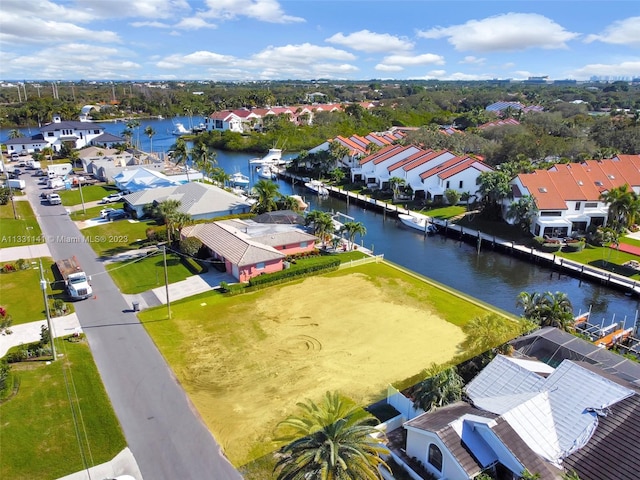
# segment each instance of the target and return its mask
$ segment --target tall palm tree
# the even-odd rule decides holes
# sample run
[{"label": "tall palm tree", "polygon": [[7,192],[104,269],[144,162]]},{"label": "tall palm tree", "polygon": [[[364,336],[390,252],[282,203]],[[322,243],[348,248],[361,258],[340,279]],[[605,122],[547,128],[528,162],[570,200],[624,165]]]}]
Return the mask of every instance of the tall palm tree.
[{"label": "tall palm tree", "polygon": [[521,292],[518,297],[517,305],[523,309],[523,317],[541,326],[552,326],[567,331],[571,330],[573,323],[573,307],[571,301],[565,293],[561,292],[551,293],[553,292],[535,293]]},{"label": "tall palm tree", "polygon": [[180,233],[182,228],[193,223],[192,216],[185,212],[177,211],[171,215],[170,220],[171,225],[173,229],[173,238],[179,239]]},{"label": "tall palm tree", "polygon": [[327,233],[333,233],[334,229],[334,224],[330,213],[319,210],[314,210],[305,215],[305,225],[313,225],[313,232],[322,242],[325,246]]},{"label": "tall palm tree", "polygon": [[171,156],[176,165],[184,164],[187,178],[187,182],[189,182],[189,150],[186,141],[182,138],[178,138],[172,148],[172,152]]},{"label": "tall palm tree", "polygon": [[405,186],[406,184],[406,180],[399,177],[395,176],[389,179],[389,187],[393,192],[393,199],[396,200],[398,196],[400,188]]},{"label": "tall palm tree", "polygon": [[270,180],[261,179],[253,185],[253,189],[257,197],[257,202],[252,207],[252,211],[259,214],[276,210],[277,206],[276,200],[280,194],[278,185]]},{"label": "tall palm tree", "polygon": [[380,432],[375,429],[376,419],[360,407],[336,393],[327,393],[319,405],[310,400],[298,404],[302,414],[289,417],[278,425],[277,432],[278,441],[289,443],[281,448],[277,454],[278,459],[274,470],[278,480],[371,480],[382,479],[380,468],[391,471],[381,456],[389,453],[378,436]]},{"label": "tall palm tree", "polygon": [[613,188],[600,196],[600,199],[609,205],[608,210],[608,222],[612,229],[618,232],[629,226],[630,218],[635,219],[636,213],[638,213],[633,211],[636,207],[637,202],[634,201],[637,199],[636,193],[631,190],[627,184]]},{"label": "tall palm tree", "polygon": [[149,137],[150,143],[150,153],[152,154],[153,152],[152,139],[156,132],[151,126],[147,126],[144,131],[147,136]]},{"label": "tall palm tree", "polygon": [[462,398],[463,381],[461,376],[457,372],[456,367],[443,367],[432,364],[425,372],[430,376],[412,388],[412,396],[414,400],[414,407],[421,408],[426,411],[430,411],[453,402],[458,401]]},{"label": "tall palm tree", "polygon": [[166,227],[167,241],[172,242],[172,234],[174,227],[174,222],[173,220],[179,212],[181,204],[180,200],[168,199],[159,203],[155,206],[153,211],[155,217],[159,217],[164,223]]},{"label": "tall palm tree", "polygon": [[354,247],[354,243],[356,235],[360,235],[361,239],[365,235],[367,230],[363,223],[359,222],[352,221],[350,222],[345,222],[341,230],[346,233],[349,241],[351,251]]},{"label": "tall palm tree", "polygon": [[192,158],[197,169],[205,176],[211,179],[213,174],[215,173],[214,169],[217,164],[217,159],[215,150],[204,142],[200,141],[195,144],[191,151]]},{"label": "tall palm tree", "polygon": [[140,121],[136,119],[130,119],[126,124],[127,128],[131,130],[136,132],[136,141],[135,148],[138,149],[139,147],[139,133]]},{"label": "tall palm tree", "polygon": [[463,332],[467,336],[461,345],[466,353],[477,354],[493,349],[519,335],[530,326],[513,321],[497,314],[492,314],[481,317],[476,317],[462,327]]}]

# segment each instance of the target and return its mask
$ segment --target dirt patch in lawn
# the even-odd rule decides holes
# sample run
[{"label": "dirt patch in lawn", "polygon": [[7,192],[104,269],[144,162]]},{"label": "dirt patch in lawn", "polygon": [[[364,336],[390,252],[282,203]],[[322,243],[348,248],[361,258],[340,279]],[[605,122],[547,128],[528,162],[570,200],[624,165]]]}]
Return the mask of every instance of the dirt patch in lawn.
[{"label": "dirt patch in lawn", "polygon": [[308,278],[299,283],[244,296],[244,301],[225,311],[211,311],[213,327],[203,322],[180,329],[184,339],[180,347],[190,361],[187,367],[177,374],[205,422],[235,465],[242,465],[272,450],[271,436],[277,423],[295,411],[295,404],[308,398],[318,401],[327,390],[337,390],[365,406],[383,397],[388,384],[410,377],[433,362],[443,363],[457,354],[456,346],[465,338],[460,328],[440,318],[428,306],[427,295],[404,295],[403,285],[396,281],[373,280],[365,274],[353,273],[341,276]]}]

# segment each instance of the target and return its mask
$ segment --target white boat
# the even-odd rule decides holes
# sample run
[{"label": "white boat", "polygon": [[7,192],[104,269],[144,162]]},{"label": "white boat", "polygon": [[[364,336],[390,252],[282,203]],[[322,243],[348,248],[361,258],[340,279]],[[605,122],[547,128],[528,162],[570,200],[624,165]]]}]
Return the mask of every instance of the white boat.
[{"label": "white boat", "polygon": [[230,177],[229,182],[235,185],[248,185],[250,181],[249,177],[245,175],[240,172],[235,172],[234,174],[230,175]]},{"label": "white boat", "polygon": [[271,148],[268,152],[264,157],[258,157],[254,158],[249,161],[250,164],[259,167],[265,165],[278,165],[282,163],[282,149]]},{"label": "white boat", "polygon": [[263,165],[257,169],[257,173],[259,177],[272,180],[277,178],[277,174],[275,170],[270,165],[266,164]]},{"label": "white boat", "polygon": [[193,132],[189,129],[185,128],[183,124],[179,122],[177,122],[173,131],[172,132],[173,135],[179,136],[191,134]]},{"label": "white boat", "polygon": [[320,196],[327,196],[329,195],[329,191],[320,180],[310,180],[304,184],[310,190],[314,192]]},{"label": "white boat", "polygon": [[414,213],[412,214],[399,214],[398,217],[402,223],[404,225],[428,234],[434,233],[437,231],[437,227],[432,223],[430,217],[423,215]]}]

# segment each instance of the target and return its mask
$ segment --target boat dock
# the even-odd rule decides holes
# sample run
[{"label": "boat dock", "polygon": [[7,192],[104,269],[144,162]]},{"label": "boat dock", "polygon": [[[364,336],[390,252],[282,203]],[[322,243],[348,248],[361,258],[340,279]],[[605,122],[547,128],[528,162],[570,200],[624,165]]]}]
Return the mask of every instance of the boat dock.
[{"label": "boat dock", "polygon": [[[622,291],[626,294],[640,296],[640,282],[619,274],[557,256],[552,253],[539,251],[530,246],[526,246],[475,230],[444,220],[432,218],[432,223],[438,227],[439,233],[476,246],[478,253],[484,248],[489,248],[520,257],[539,264],[544,265],[561,274],[565,274],[593,282],[597,282]],[[411,210],[384,201],[329,185],[324,185],[330,195],[342,198],[348,203],[353,202],[364,208],[381,211],[384,217],[389,216],[396,219],[399,214],[412,214]],[[290,182],[304,184],[304,178],[288,173],[283,169],[278,173],[281,177]]]}]

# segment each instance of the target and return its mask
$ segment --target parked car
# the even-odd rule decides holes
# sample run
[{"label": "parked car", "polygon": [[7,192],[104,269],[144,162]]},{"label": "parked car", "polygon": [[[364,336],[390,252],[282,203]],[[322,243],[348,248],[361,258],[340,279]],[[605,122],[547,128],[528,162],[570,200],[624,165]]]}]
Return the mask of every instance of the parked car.
[{"label": "parked car", "polygon": [[108,219],[106,220],[112,221],[127,218],[129,217],[129,214],[123,210],[122,209],[118,209],[108,213],[106,218]]},{"label": "parked car", "polygon": [[49,180],[47,177],[41,177],[38,182],[38,184],[43,185],[47,185]]},{"label": "parked car", "polygon": [[20,155],[16,152],[13,152],[11,155],[12,162],[13,161],[18,160],[19,156]]},{"label": "parked car", "polygon": [[61,197],[56,193],[50,193],[47,198],[48,198],[48,203],[51,205],[60,205],[62,204]]},{"label": "parked car", "polygon": [[111,212],[114,212],[118,210],[108,207],[103,209],[100,212],[100,217],[104,219],[106,219]]},{"label": "parked car", "polygon": [[115,193],[108,195],[109,196],[103,198],[102,201],[104,203],[112,203],[120,201],[123,198],[124,194],[120,192],[116,193]]}]

